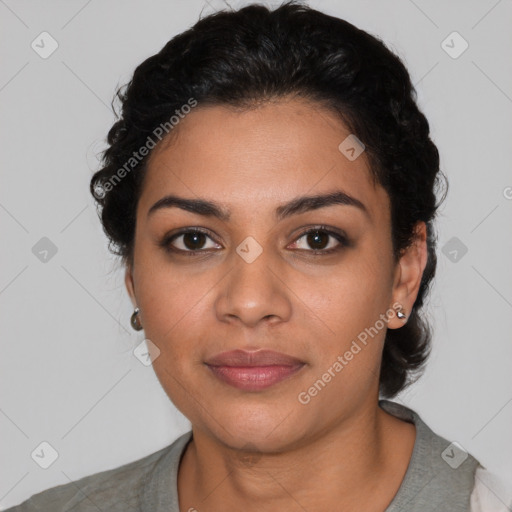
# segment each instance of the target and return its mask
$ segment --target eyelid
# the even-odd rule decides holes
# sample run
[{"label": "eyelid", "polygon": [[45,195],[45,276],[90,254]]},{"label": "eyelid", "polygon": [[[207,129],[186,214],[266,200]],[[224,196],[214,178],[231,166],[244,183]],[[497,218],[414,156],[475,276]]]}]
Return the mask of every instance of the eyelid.
[{"label": "eyelid", "polygon": [[348,236],[343,230],[325,225],[316,225],[307,228],[303,231],[301,231],[299,235],[295,237],[293,243],[297,243],[298,240],[311,233],[322,232],[335,239],[339,242],[336,247],[329,249],[295,249],[297,250],[316,255],[317,254],[331,254],[344,248],[351,247],[351,242]]},{"label": "eyelid", "polygon": [[[326,254],[330,254],[347,247],[351,247],[351,241],[343,230],[325,225],[314,225],[306,228],[301,228],[291,244],[293,244],[305,236],[313,232],[322,232],[334,238],[338,241],[338,245],[334,248],[328,249],[293,249],[297,251],[308,253],[315,255]],[[198,232],[203,234],[210,238],[216,245],[221,245],[215,238],[210,230],[196,226],[191,226],[181,229],[174,233],[164,235],[163,239],[157,244],[169,252],[174,253],[192,255],[199,255],[211,252],[211,249],[186,250],[174,248],[170,248],[172,242],[177,238],[185,234],[194,233]]]},{"label": "eyelid", "polygon": [[[191,226],[180,229],[174,233],[169,233],[163,236],[162,240],[158,245],[162,246],[165,250],[175,239],[187,234],[192,233],[201,233],[209,238],[218,245],[221,245],[215,238],[211,231],[208,229],[197,226]],[[187,253],[195,253],[208,252],[204,249],[198,249],[195,251],[186,251],[182,249],[176,249],[176,252]]]}]

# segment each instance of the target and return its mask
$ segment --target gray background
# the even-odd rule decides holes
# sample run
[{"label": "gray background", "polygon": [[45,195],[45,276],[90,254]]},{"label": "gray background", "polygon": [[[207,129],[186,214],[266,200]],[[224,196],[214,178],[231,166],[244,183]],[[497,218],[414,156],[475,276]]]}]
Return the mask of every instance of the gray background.
[{"label": "gray background", "polygon": [[[109,106],[117,85],[127,83],[136,65],[157,51],[174,35],[224,4],[215,0],[104,1],[92,0],[44,1],[0,0],[0,53],[1,164],[0,217],[2,228],[0,295],[2,338],[0,414],[1,444],[0,506],[4,508],[26,499],[35,492],[132,461],[165,446],[190,427],[188,421],[172,406],[153,373],[132,354],[144,337],[129,328],[131,305],[124,290],[123,274],[115,259],[110,255],[88,191],[89,176],[98,168],[98,156],[114,118]],[[369,1],[317,0],[309,5],[347,20],[380,37],[405,60],[418,91],[419,104],[428,117],[451,187],[439,219],[439,263],[437,280],[427,309],[435,328],[433,353],[423,379],[395,400],[415,408],[434,431],[460,444],[491,470],[512,482],[512,393],[511,378],[512,344],[512,229],[512,58],[512,1]],[[30,46],[43,30],[49,32],[60,46],[50,57],[43,59]],[[58,451],[58,459],[47,469],[42,469],[30,455],[45,440]],[[456,30],[470,45],[459,57],[453,59],[441,45]],[[58,251],[41,262],[40,245],[43,237],[50,239]],[[452,52],[462,49],[461,40],[448,41]],[[248,3],[231,1],[233,7]]]}]

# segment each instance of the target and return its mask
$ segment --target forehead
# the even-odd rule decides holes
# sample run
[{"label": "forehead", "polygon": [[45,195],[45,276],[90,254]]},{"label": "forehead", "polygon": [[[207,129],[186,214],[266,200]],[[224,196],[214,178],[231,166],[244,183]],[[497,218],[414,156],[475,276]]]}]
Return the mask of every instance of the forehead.
[{"label": "forehead", "polygon": [[364,203],[372,216],[378,216],[387,206],[387,195],[379,185],[375,185],[369,170],[368,161],[364,152],[355,159],[349,159],[343,151],[343,143],[352,134],[339,118],[319,105],[302,100],[292,99],[266,103],[250,110],[238,110],[224,106],[197,106],[175,127],[169,139],[160,143],[149,157],[143,188],[139,203],[139,211],[145,212],[164,195],[171,194],[183,197],[209,199],[229,206],[230,212],[255,213],[255,204],[261,213],[295,197],[342,190]]}]

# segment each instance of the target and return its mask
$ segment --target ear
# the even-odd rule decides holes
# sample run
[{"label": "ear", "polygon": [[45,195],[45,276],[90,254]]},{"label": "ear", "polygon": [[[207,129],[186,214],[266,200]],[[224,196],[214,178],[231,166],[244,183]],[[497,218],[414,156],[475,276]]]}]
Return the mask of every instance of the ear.
[{"label": "ear", "polygon": [[126,288],[131,300],[134,307],[138,306],[135,295],[132,266],[128,265],[126,266],[125,275],[125,282]]},{"label": "ear", "polygon": [[393,297],[391,309],[396,310],[398,304],[402,306],[402,309],[406,316],[406,319],[400,319],[396,315],[388,321],[388,328],[394,329],[402,327],[405,323],[411,311],[418,294],[428,255],[427,250],[427,235],[425,222],[419,221],[415,227],[413,240],[410,246],[404,250],[397,265],[393,289]]}]

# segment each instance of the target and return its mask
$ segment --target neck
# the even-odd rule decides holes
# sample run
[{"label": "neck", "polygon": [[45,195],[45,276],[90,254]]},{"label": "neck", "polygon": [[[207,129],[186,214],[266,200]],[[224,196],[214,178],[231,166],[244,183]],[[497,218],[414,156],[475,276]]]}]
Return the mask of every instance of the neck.
[{"label": "neck", "polygon": [[216,511],[231,509],[262,511],[305,510],[383,511],[391,501],[401,484],[411,457],[415,438],[415,427],[383,411],[374,400],[370,407],[361,408],[347,420],[328,426],[312,438],[297,443],[295,447],[279,453],[246,453],[242,455],[199,430],[193,429],[193,438],[182,457],[178,477],[178,491],[181,510]]}]

